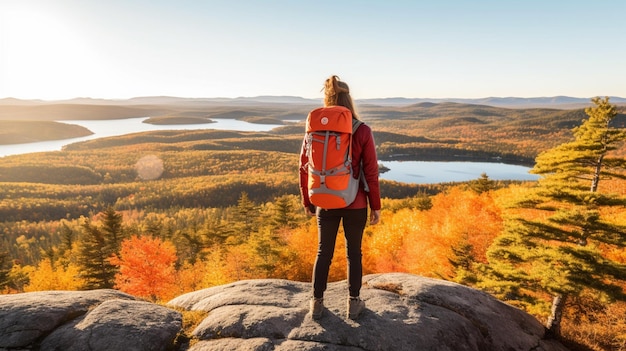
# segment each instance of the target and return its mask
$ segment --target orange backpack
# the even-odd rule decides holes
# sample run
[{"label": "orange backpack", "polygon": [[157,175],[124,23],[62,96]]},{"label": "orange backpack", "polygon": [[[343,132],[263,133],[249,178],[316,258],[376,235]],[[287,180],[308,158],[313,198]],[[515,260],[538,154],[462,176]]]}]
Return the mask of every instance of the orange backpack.
[{"label": "orange backpack", "polygon": [[306,149],[308,160],[308,190],[311,203],[316,206],[325,209],[343,208],[351,204],[355,199],[359,185],[359,179],[354,179],[352,165],[352,135],[362,122],[352,118],[351,110],[341,106],[330,106],[315,109],[308,114],[306,125]]}]

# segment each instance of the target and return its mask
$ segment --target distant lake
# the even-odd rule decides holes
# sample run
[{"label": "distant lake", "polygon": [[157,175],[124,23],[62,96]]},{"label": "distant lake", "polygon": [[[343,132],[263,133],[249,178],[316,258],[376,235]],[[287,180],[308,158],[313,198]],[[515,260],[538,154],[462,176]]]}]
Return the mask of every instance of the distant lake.
[{"label": "distant lake", "polygon": [[[53,151],[60,151],[64,145],[87,140],[149,131],[164,130],[187,130],[210,129],[244,131],[269,131],[281,125],[257,124],[231,119],[225,119],[211,118],[215,123],[174,125],[156,125],[142,122],[148,117],[114,120],[81,120],[59,121],[63,123],[80,125],[95,133],[89,136],[77,138],[60,140],[8,145],[0,145],[0,157],[27,153]],[[491,180],[535,180],[539,177],[528,173],[529,168],[521,166],[499,163],[477,162],[445,162],[423,161],[381,161],[382,164],[391,170],[380,175],[382,179],[391,180],[407,183],[420,183],[424,184],[448,182],[458,182],[478,179],[484,172]]]},{"label": "distant lake", "polygon": [[77,138],[58,140],[37,142],[20,144],[0,145],[0,157],[21,154],[36,152],[53,151],[59,151],[66,145],[77,142],[94,139],[128,134],[141,132],[161,130],[187,130],[210,129],[245,131],[268,131],[281,125],[267,124],[257,124],[231,119],[210,118],[215,123],[169,125],[159,125],[142,122],[150,117],[142,117],[140,118],[134,118],[111,120],[78,120],[56,121],[62,123],[79,125],[88,129],[95,134]]}]

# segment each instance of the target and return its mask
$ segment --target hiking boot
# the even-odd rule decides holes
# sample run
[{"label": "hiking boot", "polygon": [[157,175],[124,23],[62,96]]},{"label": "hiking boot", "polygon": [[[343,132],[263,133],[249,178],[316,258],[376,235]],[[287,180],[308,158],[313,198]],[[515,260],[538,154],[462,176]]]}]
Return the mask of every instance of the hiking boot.
[{"label": "hiking boot", "polygon": [[358,297],[349,297],[347,305],[348,318],[354,320],[358,317],[365,307],[365,302]]},{"label": "hiking boot", "polygon": [[323,302],[323,298],[312,298],[310,301],[310,312],[313,319],[319,319],[322,315],[324,307]]}]

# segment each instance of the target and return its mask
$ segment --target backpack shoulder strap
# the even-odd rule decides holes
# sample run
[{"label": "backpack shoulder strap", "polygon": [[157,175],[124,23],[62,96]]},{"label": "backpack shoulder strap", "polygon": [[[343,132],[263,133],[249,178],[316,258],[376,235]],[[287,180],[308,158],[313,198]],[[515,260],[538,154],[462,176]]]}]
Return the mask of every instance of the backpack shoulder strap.
[{"label": "backpack shoulder strap", "polygon": [[352,121],[352,134],[354,135],[356,131],[361,124],[363,124],[363,122],[355,118],[353,118]]},{"label": "backpack shoulder strap", "polygon": [[[365,177],[363,169],[363,162],[361,159],[360,166],[359,179],[362,184],[363,184],[365,192],[369,192],[369,187],[366,180],[365,181]],[[360,125],[364,124],[363,122],[357,119],[353,118],[352,123],[352,135],[354,135],[359,127]]]}]

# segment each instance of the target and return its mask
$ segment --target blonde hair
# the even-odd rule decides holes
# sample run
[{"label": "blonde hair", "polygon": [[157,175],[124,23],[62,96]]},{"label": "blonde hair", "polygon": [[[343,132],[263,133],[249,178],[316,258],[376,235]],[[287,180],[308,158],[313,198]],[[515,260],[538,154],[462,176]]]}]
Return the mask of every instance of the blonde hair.
[{"label": "blonde hair", "polygon": [[349,91],[349,86],[345,82],[341,81],[338,76],[332,75],[325,81],[324,88],[324,106],[342,106],[348,108],[352,113],[353,118],[359,119],[355,109],[354,104]]}]

